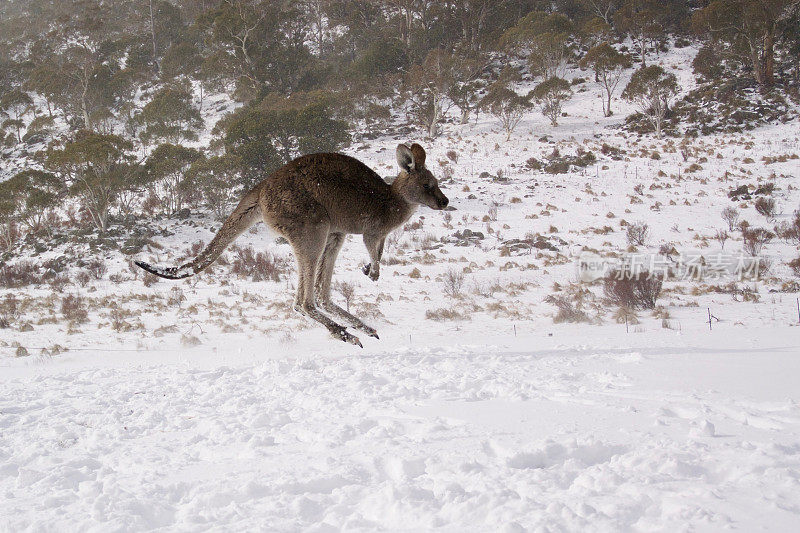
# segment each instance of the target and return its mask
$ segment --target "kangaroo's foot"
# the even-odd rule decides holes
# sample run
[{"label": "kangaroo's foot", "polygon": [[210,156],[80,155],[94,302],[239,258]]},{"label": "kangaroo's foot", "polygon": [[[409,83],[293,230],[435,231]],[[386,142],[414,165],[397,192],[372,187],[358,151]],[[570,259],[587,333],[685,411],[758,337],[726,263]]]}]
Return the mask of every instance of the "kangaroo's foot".
[{"label": "kangaroo's foot", "polygon": [[338,330],[328,329],[331,331],[331,335],[336,338],[343,341],[357,346],[363,349],[363,346],[359,339],[355,336],[346,331],[345,327],[340,327],[342,328]]},{"label": "kangaroo's foot", "polygon": [[346,331],[346,328],[319,311],[316,307],[300,305],[295,305],[294,309],[300,313],[324,325],[329,331],[333,337],[343,341],[363,348],[363,346],[358,338]]},{"label": "kangaroo's foot", "polygon": [[366,275],[373,281],[378,281],[380,273],[378,268],[372,266],[372,263],[369,263],[362,268],[362,272]]},{"label": "kangaroo's foot", "polygon": [[332,302],[319,302],[319,304],[324,310],[341,318],[347,322],[353,327],[361,331],[374,338],[379,339],[377,332],[375,329],[367,325],[360,319]]}]

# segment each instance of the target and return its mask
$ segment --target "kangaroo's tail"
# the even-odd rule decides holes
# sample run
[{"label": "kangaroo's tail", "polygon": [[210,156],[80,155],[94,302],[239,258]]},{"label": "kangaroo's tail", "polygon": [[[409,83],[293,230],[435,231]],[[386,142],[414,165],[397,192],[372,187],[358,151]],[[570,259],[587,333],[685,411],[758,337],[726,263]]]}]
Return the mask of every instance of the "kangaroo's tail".
[{"label": "kangaroo's tail", "polygon": [[218,232],[205,249],[192,261],[177,267],[159,267],[135,260],[135,264],[148,272],[167,279],[182,279],[201,272],[214,262],[225,249],[230,244],[240,235],[261,219],[261,211],[258,204],[258,195],[256,191],[251,191],[243,198],[230,216],[226,219]]}]

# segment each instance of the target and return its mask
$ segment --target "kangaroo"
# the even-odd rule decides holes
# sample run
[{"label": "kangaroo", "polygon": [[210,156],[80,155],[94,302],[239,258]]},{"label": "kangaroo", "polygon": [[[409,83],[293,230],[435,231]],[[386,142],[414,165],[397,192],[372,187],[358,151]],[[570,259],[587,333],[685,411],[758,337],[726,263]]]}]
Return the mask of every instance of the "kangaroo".
[{"label": "kangaroo", "polygon": [[347,234],[361,234],[371,261],[362,270],[373,281],[378,280],[385,238],[391,231],[407,221],[420,204],[436,210],[443,210],[450,202],[440,189],[437,180],[425,166],[426,152],[418,143],[409,147],[404,144],[397,145],[396,154],[400,172],[390,186],[375,172],[354,157],[335,153],[321,153],[301,156],[269,175],[245,195],[205,249],[192,261],[177,267],[159,267],[136,261],[138,266],[151,273],[167,279],[182,279],[201,272],[214,262],[230,243],[261,219],[291,244],[298,267],[298,287],[294,302],[295,310],[325,326],[335,338],[362,347],[360,340],[348,332],[345,327],[322,312],[327,312],[372,337],[379,338],[375,329],[330,301],[331,282],[335,261]]}]

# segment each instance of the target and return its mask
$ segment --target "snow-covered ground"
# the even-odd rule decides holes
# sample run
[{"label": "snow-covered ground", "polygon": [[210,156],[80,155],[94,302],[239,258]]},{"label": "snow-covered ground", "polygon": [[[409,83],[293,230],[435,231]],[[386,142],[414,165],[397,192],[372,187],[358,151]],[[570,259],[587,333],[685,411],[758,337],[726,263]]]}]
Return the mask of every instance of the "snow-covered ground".
[{"label": "snow-covered ground", "polygon": [[479,339],[467,330],[446,335],[422,331],[409,342],[394,333],[362,350],[344,345],[203,350],[139,354],[91,352],[60,356],[60,361],[4,369],[0,399],[0,493],[5,531],[246,530],[293,531],[377,530],[510,531],[735,530],[791,531],[800,524],[800,431],[798,329],[722,327],[712,332],[656,330],[627,334],[618,327],[567,326],[551,333],[527,331]]},{"label": "snow-covered ground", "polygon": [[[368,258],[359,238],[350,238],[341,253],[334,279],[352,284],[351,310],[379,330],[381,341],[361,336],[364,350],[331,339],[324,328],[290,311],[296,280],[290,270],[277,283],[236,277],[224,263],[193,279],[147,285],[121,252],[103,252],[107,273],[57,293],[48,285],[0,290],[0,306],[12,295],[18,308],[10,329],[0,329],[0,531],[259,530],[279,531],[394,530],[492,531],[751,530],[791,531],[800,528],[800,340],[796,279],[785,263],[798,255],[797,244],[776,237],[763,250],[773,265],[760,280],[727,285],[733,279],[668,280],[656,311],[640,311],[621,324],[598,284],[579,284],[576,262],[582,250],[613,260],[629,249],[624,223],[647,222],[651,236],[636,252],[652,255],[665,245],[691,258],[743,253],[740,233],[733,229],[722,250],[713,235],[727,226],[719,212],[732,205],[755,228],[787,222],[800,204],[797,122],[764,126],[752,132],[687,139],[639,137],[616,128],[633,109],[616,98],[613,118],[602,118],[600,92],[590,81],[580,86],[556,129],[536,111],[529,113],[507,142],[496,121],[485,114],[467,125],[448,124],[436,140],[419,140],[428,150],[428,166],[440,177],[455,212],[420,211],[388,240],[380,280],[371,283],[359,270]],[[197,212],[187,220],[160,218],[151,222],[158,235],[139,259],[175,264],[197,240],[208,241],[220,223]],[[394,147],[406,138],[386,136],[347,149],[382,175],[395,174]],[[590,149],[598,163],[555,176],[525,168],[528,158],[545,159],[557,147],[563,156]],[[752,200],[731,201],[726,193],[740,185],[756,186],[774,182],[778,210],[773,220],[755,212]],[[554,324],[550,294],[581,302],[590,322]],[[686,47],[659,58],[688,91],[693,84],[688,65],[695,50]],[[290,259],[291,250],[258,227],[236,243]],[[33,261],[97,257],[86,244],[67,243],[29,258]],[[82,296],[89,322],[69,322],[60,308],[65,295]],[[226,105],[225,98],[211,97],[207,109],[209,116]],[[554,249],[517,247],[514,240],[546,243]],[[617,159],[601,153],[603,143],[625,152]],[[465,239],[465,228],[483,235]],[[22,346],[30,356],[14,358]],[[333,298],[344,307],[341,290]]]}]

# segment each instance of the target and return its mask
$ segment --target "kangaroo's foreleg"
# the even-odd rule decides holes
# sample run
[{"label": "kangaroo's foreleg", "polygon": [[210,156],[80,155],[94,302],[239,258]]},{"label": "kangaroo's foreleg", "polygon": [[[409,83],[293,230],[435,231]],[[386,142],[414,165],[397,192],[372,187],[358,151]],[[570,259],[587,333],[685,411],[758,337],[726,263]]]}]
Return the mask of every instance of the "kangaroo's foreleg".
[{"label": "kangaroo's foreleg", "polygon": [[340,317],[354,327],[375,338],[379,338],[375,329],[367,325],[360,319],[332,302],[330,298],[331,282],[336,260],[345,239],[345,235],[341,233],[330,233],[316,273],[315,294],[317,304],[326,311]]},{"label": "kangaroo's foreleg", "polygon": [[380,273],[380,261],[382,256],[385,240],[385,235],[380,235],[364,234],[364,243],[370,257],[371,262],[366,265],[363,269],[363,271],[371,280],[376,281],[379,279]]},{"label": "kangaroo's foreleg", "polygon": [[315,228],[305,228],[301,235],[295,235],[291,240],[298,266],[298,290],[295,301],[295,310],[320,323],[326,327],[333,336],[343,341],[362,347],[360,340],[346,331],[345,327],[332,320],[317,308],[315,300],[315,288],[316,272],[326,244],[328,228],[320,226]]}]

